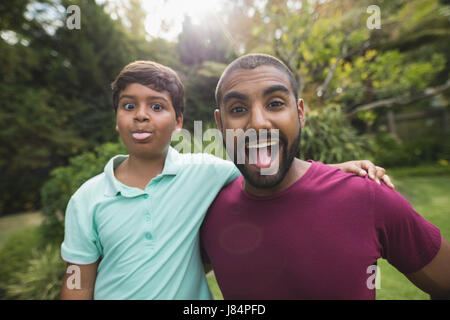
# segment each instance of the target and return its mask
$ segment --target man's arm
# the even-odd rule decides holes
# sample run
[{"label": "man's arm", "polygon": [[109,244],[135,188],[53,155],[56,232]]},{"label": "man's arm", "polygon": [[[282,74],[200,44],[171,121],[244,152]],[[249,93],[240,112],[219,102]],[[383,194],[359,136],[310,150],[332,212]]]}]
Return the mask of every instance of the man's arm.
[{"label": "man's arm", "polygon": [[98,264],[100,260],[96,262],[91,264],[85,265],[74,264],[68,263],[67,266],[66,273],[63,280],[61,293],[60,298],[62,300],[92,300],[94,296],[94,290]]},{"label": "man's arm", "polygon": [[430,294],[432,299],[450,299],[450,242],[448,241],[442,236],[441,242],[441,246],[438,252],[431,262],[419,271],[406,275],[409,280],[422,290]]}]

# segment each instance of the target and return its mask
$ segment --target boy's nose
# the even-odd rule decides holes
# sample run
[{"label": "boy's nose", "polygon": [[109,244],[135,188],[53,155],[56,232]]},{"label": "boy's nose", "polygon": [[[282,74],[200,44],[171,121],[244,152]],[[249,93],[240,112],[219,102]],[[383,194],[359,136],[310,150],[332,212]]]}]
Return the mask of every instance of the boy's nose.
[{"label": "boy's nose", "polygon": [[146,110],[145,106],[138,106],[135,111],[135,120],[140,121],[148,121],[150,117],[149,116],[148,112],[146,112]]}]

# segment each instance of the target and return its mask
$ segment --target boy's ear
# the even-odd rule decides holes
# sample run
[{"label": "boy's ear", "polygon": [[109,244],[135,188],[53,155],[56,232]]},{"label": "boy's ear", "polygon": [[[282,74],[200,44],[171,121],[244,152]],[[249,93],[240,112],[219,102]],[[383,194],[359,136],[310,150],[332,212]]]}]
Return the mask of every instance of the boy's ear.
[{"label": "boy's ear", "polygon": [[117,122],[116,123],[115,129],[117,133],[118,131],[119,133],[119,130]]},{"label": "boy's ear", "polygon": [[219,109],[215,109],[214,114],[215,119],[217,127],[218,127],[219,131],[223,132],[222,131],[222,125],[221,120],[220,111]]},{"label": "boy's ear", "polygon": [[182,114],[180,115],[176,118],[176,125],[175,130],[176,132],[180,132],[182,128],[183,124],[183,121],[184,119]]}]

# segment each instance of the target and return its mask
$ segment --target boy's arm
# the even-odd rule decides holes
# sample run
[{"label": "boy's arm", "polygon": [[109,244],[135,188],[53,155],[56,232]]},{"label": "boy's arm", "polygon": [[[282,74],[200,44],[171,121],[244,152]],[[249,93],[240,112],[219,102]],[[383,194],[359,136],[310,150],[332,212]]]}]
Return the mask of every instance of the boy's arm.
[{"label": "boy's arm", "polygon": [[345,172],[350,173],[356,174],[363,177],[368,174],[370,179],[375,180],[380,185],[380,179],[384,181],[384,182],[389,188],[393,189],[395,188],[386,172],[384,168],[374,165],[371,161],[367,160],[356,160],[354,161],[349,161],[337,164],[330,164],[330,166],[333,166]]},{"label": "boy's arm", "polygon": [[90,264],[86,265],[82,265],[69,263],[67,265],[66,273],[63,279],[62,288],[60,298],[62,300],[92,300],[94,296],[94,292],[95,282],[97,274],[97,269],[100,258],[97,262]]}]

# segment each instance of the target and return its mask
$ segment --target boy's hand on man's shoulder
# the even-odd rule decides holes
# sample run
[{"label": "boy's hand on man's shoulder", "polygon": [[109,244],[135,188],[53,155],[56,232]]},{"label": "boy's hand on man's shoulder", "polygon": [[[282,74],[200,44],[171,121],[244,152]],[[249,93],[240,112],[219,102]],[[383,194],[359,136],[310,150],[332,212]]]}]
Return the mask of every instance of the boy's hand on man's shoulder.
[{"label": "boy's hand on man's shoulder", "polygon": [[355,160],[353,161],[349,161],[337,164],[332,164],[330,165],[340,169],[345,172],[350,173],[356,174],[362,177],[366,176],[368,174],[369,178],[375,181],[379,184],[381,183],[380,180],[382,180],[389,188],[394,189],[395,187],[391,181],[384,168],[377,166],[368,160]]}]

